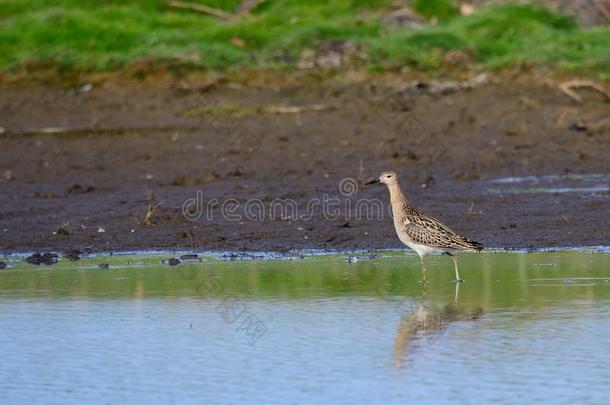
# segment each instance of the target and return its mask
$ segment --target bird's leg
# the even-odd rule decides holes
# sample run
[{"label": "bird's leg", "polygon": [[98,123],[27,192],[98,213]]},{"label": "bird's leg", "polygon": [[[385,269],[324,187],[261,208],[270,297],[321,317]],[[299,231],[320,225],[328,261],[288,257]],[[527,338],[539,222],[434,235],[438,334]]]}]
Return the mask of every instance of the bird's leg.
[{"label": "bird's leg", "polygon": [[424,261],[424,259],[423,255],[421,256],[420,257],[421,264],[422,278],[422,283],[424,283],[424,285],[427,281],[426,276],[426,269]]},{"label": "bird's leg", "polygon": [[457,306],[458,302],[459,292],[459,290],[461,283],[457,282],[459,283],[456,283],[454,297],[454,306]]},{"label": "bird's leg", "polygon": [[451,255],[452,258],[454,263],[455,272],[456,278],[456,282],[459,283],[463,281],[460,277],[459,274],[457,259],[458,258],[454,255]]}]

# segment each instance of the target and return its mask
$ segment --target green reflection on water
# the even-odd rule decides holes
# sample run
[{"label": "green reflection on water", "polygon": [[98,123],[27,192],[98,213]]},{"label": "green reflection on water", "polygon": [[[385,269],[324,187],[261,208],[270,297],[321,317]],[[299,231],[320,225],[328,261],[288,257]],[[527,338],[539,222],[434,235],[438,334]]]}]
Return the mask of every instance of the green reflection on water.
[{"label": "green reflection on water", "polygon": [[[230,295],[246,299],[300,299],[347,296],[376,298],[386,300],[404,298],[421,299],[424,295],[420,281],[419,259],[415,256],[398,253],[385,253],[373,259],[363,258],[356,263],[348,263],[345,255],[312,256],[299,260],[248,260],[228,261],[209,257],[198,263],[182,263],[175,267],[163,262],[170,256],[164,255],[130,255],[98,256],[74,262],[61,259],[57,265],[36,267],[25,263],[22,259],[11,258],[9,268],[0,272],[0,297],[22,297],[62,299],[68,298],[123,299],[137,299],[182,297],[219,298]],[[460,270],[465,281],[460,290],[459,303],[479,308],[505,308],[518,307],[526,302],[528,307],[544,306],[550,302],[561,300],[610,298],[610,254],[565,251],[524,254],[520,253],[494,253],[468,254],[460,256]],[[451,259],[443,256],[427,257],[429,283],[425,292],[426,300],[439,303],[452,302],[455,294]],[[110,263],[110,269],[102,269],[97,266],[102,263]]]}]

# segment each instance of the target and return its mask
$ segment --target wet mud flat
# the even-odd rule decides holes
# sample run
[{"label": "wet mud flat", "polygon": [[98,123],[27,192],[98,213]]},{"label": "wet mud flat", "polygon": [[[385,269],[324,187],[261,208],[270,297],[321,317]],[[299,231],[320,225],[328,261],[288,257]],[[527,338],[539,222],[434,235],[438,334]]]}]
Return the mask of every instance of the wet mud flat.
[{"label": "wet mud flat", "polygon": [[402,187],[411,201],[465,235],[493,247],[512,248],[607,245],[610,226],[610,137],[609,104],[597,95],[585,93],[580,104],[562,94],[555,84],[538,80],[500,78],[471,82],[397,81],[342,84],[336,81],[248,86],[233,82],[187,88],[171,80],[93,83],[69,88],[49,85],[5,86],[0,95],[0,250],[6,252],[43,251],[103,251],[172,248],[238,251],[282,251],[298,249],[371,249],[400,247],[387,207],[389,198],[384,187],[362,187],[362,183],[382,170],[393,169],[402,175]]}]

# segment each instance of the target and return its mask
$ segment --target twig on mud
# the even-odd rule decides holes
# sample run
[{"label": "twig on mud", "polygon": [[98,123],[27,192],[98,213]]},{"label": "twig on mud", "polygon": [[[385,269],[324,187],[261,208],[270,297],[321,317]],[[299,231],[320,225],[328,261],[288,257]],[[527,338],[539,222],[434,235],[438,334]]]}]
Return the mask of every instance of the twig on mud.
[{"label": "twig on mud", "polygon": [[162,203],[163,201],[160,202],[156,204],[154,203],[155,197],[154,192],[149,192],[148,197],[148,208],[147,212],[145,216],[142,220],[138,220],[138,223],[143,226],[147,226],[151,224],[151,220],[154,213],[157,209]]},{"label": "twig on mud", "polygon": [[220,9],[215,8],[196,3],[185,2],[176,0],[170,0],[168,3],[169,8],[170,7],[191,10],[210,15],[226,20],[234,18],[235,16]]},{"label": "twig on mud", "polygon": [[578,111],[575,107],[571,107],[569,108],[563,108],[559,109],[559,113],[558,113],[556,118],[554,124],[553,124],[555,128],[561,128],[569,124],[565,123],[571,119],[578,115]]},{"label": "twig on mud", "polygon": [[27,136],[43,134],[50,135],[80,135],[103,134],[109,135],[131,133],[150,133],[150,131],[172,131],[195,130],[199,128],[195,126],[171,125],[173,126],[150,126],[128,127],[53,127],[31,128],[27,128],[21,131],[5,131],[4,133],[0,133],[0,138],[16,136]]},{"label": "twig on mud", "polygon": [[178,88],[181,90],[186,91],[205,92],[211,89],[218,84],[220,80],[219,78],[215,78],[210,80],[198,83],[194,83],[185,81],[179,83]]},{"label": "twig on mud", "polygon": [[606,99],[606,100],[610,101],[610,94],[600,85],[594,82],[586,80],[572,80],[561,83],[558,87],[561,91],[569,97],[578,103],[582,103],[582,97],[577,94],[573,89],[578,88],[589,88],[594,90],[602,94]]},{"label": "twig on mud", "polygon": [[64,127],[44,127],[37,130],[36,131],[43,134],[59,134],[67,132],[71,130],[70,128]]},{"label": "twig on mud", "polygon": [[308,112],[316,112],[334,109],[338,107],[333,105],[320,104],[297,106],[280,106],[274,105],[257,107],[229,104],[224,105],[216,105],[210,106],[206,105],[202,105],[190,108],[184,112],[187,117],[196,117],[205,115],[228,116],[236,118],[241,118],[258,114],[294,114]]},{"label": "twig on mud", "polygon": [[474,208],[474,201],[471,201],[470,205],[466,213],[466,215],[473,216],[482,214],[482,211],[475,211]]},{"label": "twig on mud", "polygon": [[274,114],[292,114],[304,112],[317,111],[322,111],[326,110],[335,109],[337,106],[322,104],[312,104],[314,105],[294,106],[267,106],[262,108],[261,110],[263,113]]}]

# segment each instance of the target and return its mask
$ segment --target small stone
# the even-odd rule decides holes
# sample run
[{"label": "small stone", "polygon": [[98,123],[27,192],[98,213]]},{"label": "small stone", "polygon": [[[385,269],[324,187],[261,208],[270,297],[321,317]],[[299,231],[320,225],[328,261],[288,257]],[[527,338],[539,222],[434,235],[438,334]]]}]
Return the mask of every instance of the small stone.
[{"label": "small stone", "polygon": [[580,122],[573,122],[569,127],[570,130],[578,132],[586,132],[588,129],[586,125]]},{"label": "small stone", "polygon": [[101,263],[100,265],[99,263],[97,267],[101,269],[109,269],[110,265],[107,263]]},{"label": "small stone", "polygon": [[66,191],[67,193],[72,194],[81,194],[90,193],[94,191],[95,191],[95,187],[94,187],[90,185],[85,187],[77,183],[70,185]]},{"label": "small stone", "polygon": [[63,257],[66,258],[71,261],[76,261],[80,260],[80,257],[81,253],[79,250],[75,249],[71,249],[63,254]]},{"label": "small stone", "polygon": [[474,14],[476,10],[475,6],[471,5],[473,4],[465,3],[461,3],[459,7],[461,15],[468,16]]},{"label": "small stone", "polygon": [[36,253],[26,258],[26,262],[30,264],[37,265],[37,266],[42,264],[47,265],[51,265],[56,264],[58,259],[58,255],[54,253],[47,252],[43,253]]},{"label": "small stone", "polygon": [[13,173],[11,170],[7,170],[3,172],[3,173],[0,177],[0,181],[9,181],[13,179]]},{"label": "small stone", "polygon": [[63,235],[70,235],[71,231],[70,226],[68,223],[64,223],[57,228],[56,233],[56,234]]},{"label": "small stone", "polygon": [[179,260],[182,261],[200,262],[203,260],[196,254],[186,254],[181,256],[180,256]]},{"label": "small stone", "polygon": [[79,94],[86,93],[92,90],[93,89],[93,85],[90,83],[85,83],[85,84],[78,86],[72,89],[72,90],[75,94]]},{"label": "small stone", "polygon": [[424,25],[424,21],[418,16],[408,7],[403,7],[396,10],[390,12],[382,16],[382,20],[385,25],[390,28],[401,28],[405,27],[412,28],[416,28],[420,27]]}]

